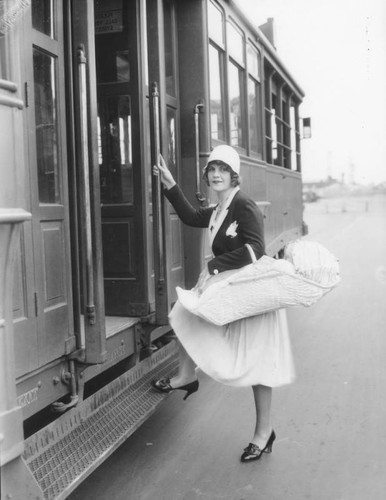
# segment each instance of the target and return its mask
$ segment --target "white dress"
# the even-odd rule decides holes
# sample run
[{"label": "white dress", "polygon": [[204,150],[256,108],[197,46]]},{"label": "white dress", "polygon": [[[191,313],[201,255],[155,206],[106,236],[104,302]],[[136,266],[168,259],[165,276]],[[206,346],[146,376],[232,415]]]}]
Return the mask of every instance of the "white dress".
[{"label": "white dress", "polygon": [[271,387],[278,387],[292,382],[295,377],[293,360],[289,338],[286,314],[284,309],[236,321],[224,326],[217,326],[191,313],[177,301],[169,316],[171,326],[185,349],[199,368],[218,382],[235,387],[242,387],[260,384]]}]

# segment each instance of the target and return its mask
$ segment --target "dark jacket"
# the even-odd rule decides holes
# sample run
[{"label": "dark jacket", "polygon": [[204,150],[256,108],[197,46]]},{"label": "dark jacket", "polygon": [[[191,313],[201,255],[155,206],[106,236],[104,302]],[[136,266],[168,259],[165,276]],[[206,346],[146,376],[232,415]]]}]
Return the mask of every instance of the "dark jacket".
[{"label": "dark jacket", "polygon": [[[212,243],[212,250],[214,257],[208,263],[208,269],[211,275],[231,269],[237,269],[251,263],[251,257],[245,244],[249,243],[258,259],[265,254],[264,233],[263,215],[256,205],[254,201],[241,191],[238,191],[229,205],[227,213]],[[179,186],[175,185],[169,190],[165,190],[165,195],[172,204],[183,223],[195,227],[209,227],[212,214],[216,207],[194,208],[185,197]]]}]

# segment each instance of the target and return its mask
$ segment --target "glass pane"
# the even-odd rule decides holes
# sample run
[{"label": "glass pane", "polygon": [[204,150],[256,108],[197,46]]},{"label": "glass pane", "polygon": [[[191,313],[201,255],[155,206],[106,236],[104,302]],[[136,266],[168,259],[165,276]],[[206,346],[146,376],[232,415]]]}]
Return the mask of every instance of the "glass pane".
[{"label": "glass pane", "polygon": [[147,2],[145,1],[143,5],[144,13],[142,17],[142,29],[144,40],[144,44],[142,56],[144,60],[144,78],[145,86],[149,86],[148,62],[148,45],[147,24]]},{"label": "glass pane", "polygon": [[290,123],[291,129],[290,134],[291,134],[290,138],[291,154],[291,168],[294,170],[298,170],[297,159],[296,148],[297,150],[296,143],[296,113],[295,109],[293,105],[291,105],[290,110]]},{"label": "glass pane", "polygon": [[221,80],[221,74],[220,55],[219,51],[210,45],[209,50],[210,85],[210,102],[211,124],[211,133],[212,139],[225,140],[225,130],[223,112],[223,100]]},{"label": "glass pane", "polygon": [[56,37],[55,36],[54,29],[54,4],[53,0],[33,0],[31,5],[32,13],[32,25],[34,29],[52,38]]},{"label": "glass pane", "polygon": [[94,0],[95,18],[95,34],[101,34],[117,32],[121,32],[123,28],[122,0]]},{"label": "glass pane", "polygon": [[223,47],[224,45],[224,31],[223,27],[224,23],[223,18],[223,14],[212,2],[208,2],[208,17],[209,37],[218,44]]},{"label": "glass pane", "polygon": [[289,124],[289,105],[287,101],[283,99],[282,102],[282,119],[285,123]]},{"label": "glass pane", "polygon": [[152,176],[151,153],[151,143],[150,120],[150,104],[149,97],[146,97],[145,106],[145,114],[144,118],[145,124],[145,168],[147,173],[148,179],[148,200],[150,207],[152,204]]},{"label": "glass pane", "polygon": [[252,79],[248,79],[248,100],[249,122],[249,129],[250,147],[253,152],[259,152],[259,119],[258,112],[259,100],[258,84]]},{"label": "glass pane", "polygon": [[272,159],[277,161],[278,157],[277,134],[276,111],[275,108],[273,108],[271,114],[271,122],[270,126],[271,128],[272,148]]},{"label": "glass pane", "polygon": [[98,83],[125,82],[130,81],[131,72],[130,61],[130,54],[128,48],[128,36],[126,22],[127,16],[123,16],[122,4],[122,0],[95,0],[95,23],[96,61],[97,77]]},{"label": "glass pane", "polygon": [[42,203],[60,203],[60,198],[59,167],[58,162],[58,142],[57,119],[56,78],[56,66],[54,58],[34,48],[33,55],[35,99],[36,145],[38,174],[39,201]]},{"label": "glass pane", "polygon": [[168,150],[167,155],[168,161],[168,165],[173,176],[176,178],[177,173],[177,169],[176,164],[177,166],[176,149],[176,111],[171,108],[167,108],[167,116]]},{"label": "glass pane", "polygon": [[259,53],[254,48],[249,45],[247,47],[247,55],[248,71],[254,78],[258,80],[260,78],[259,65]]},{"label": "glass pane", "polygon": [[118,51],[111,50],[111,45],[107,44],[102,49],[101,45],[97,44],[97,51],[98,57],[96,61],[98,83],[104,83],[121,82],[123,81],[130,82],[130,68],[129,55],[128,51],[124,51],[116,50]]},{"label": "glass pane", "polygon": [[228,45],[229,54],[236,60],[241,64],[244,65],[243,37],[241,33],[232,24],[228,24]]},{"label": "glass pane", "polygon": [[116,59],[116,80],[119,81],[130,81],[130,69],[128,51],[117,51],[115,55]]},{"label": "glass pane", "polygon": [[130,96],[126,95],[120,96],[111,96],[100,98],[98,104],[98,155],[100,171],[101,202],[107,204],[133,204],[133,176],[132,153],[131,107]]},{"label": "glass pane", "polygon": [[230,110],[230,119],[231,141],[231,145],[244,147],[244,139],[242,119],[242,104],[243,102],[240,82],[241,78],[240,70],[233,64],[229,62],[229,88]]},{"label": "glass pane", "polygon": [[174,55],[173,32],[174,34],[173,15],[171,4],[168,0],[164,4],[164,22],[165,64],[166,89],[166,93],[171,96],[176,97],[175,79]]}]

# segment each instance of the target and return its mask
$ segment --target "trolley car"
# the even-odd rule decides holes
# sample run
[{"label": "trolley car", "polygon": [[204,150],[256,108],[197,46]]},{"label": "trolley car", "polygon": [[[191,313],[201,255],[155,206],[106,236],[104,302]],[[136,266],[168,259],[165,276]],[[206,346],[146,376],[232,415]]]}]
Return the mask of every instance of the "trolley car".
[{"label": "trolley car", "polygon": [[262,209],[265,219],[267,254],[277,255],[287,242],[303,235],[301,171],[301,129],[300,108],[303,92],[281,61],[274,46],[272,19],[258,28],[233,0],[4,0],[0,12],[0,277],[1,281],[0,312],[1,355],[0,442],[4,498],[63,498],[153,412],[164,396],[152,392],[148,381],[155,375],[172,373],[176,366],[175,345],[167,316],[176,299],[175,286],[192,287],[209,253],[201,230],[182,226],[172,207],[163,199],[161,187],[151,168],[161,152],[192,204],[212,203],[200,176],[212,147],[226,142],[236,148],[242,160],[243,187]]}]

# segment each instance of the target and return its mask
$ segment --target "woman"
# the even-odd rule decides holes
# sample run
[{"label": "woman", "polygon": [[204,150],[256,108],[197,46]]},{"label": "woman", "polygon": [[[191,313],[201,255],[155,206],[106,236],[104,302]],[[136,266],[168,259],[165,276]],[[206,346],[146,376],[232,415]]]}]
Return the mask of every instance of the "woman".
[{"label": "woman", "polygon": [[[216,326],[189,312],[177,301],[170,315],[170,322],[180,342],[180,361],[178,374],[171,379],[161,379],[153,382],[153,387],[161,392],[167,393],[177,389],[187,391],[184,399],[198,390],[199,385],[196,374],[196,365],[218,382],[237,387],[252,386],[256,411],[255,431],[251,441],[242,454],[241,462],[258,460],[264,452],[270,453],[276,436],[271,424],[271,410],[272,388],[289,383],[294,379],[292,358],[285,315],[284,311],[277,311],[236,321],[225,326]],[[240,268],[252,262],[246,243],[250,245],[258,259],[265,254],[263,217],[255,203],[240,190],[240,159],[238,153],[230,146],[222,145],[215,148],[211,153],[204,171],[204,179],[217,196],[218,204],[213,207],[195,209],[187,200],[173,178],[162,157],[153,172],[160,174],[165,194],[184,223],[191,226],[208,228],[213,257],[207,264],[200,276],[196,287],[200,293],[211,276],[228,270]]]}]

